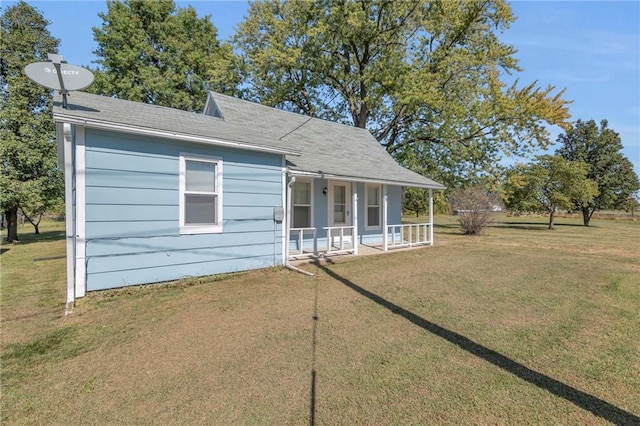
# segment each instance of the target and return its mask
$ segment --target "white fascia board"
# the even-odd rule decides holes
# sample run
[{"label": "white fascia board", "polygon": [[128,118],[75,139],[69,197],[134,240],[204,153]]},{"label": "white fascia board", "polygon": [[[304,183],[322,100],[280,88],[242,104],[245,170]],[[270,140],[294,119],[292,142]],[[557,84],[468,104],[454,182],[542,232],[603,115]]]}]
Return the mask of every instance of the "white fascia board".
[{"label": "white fascia board", "polygon": [[415,187],[420,188],[438,190],[446,189],[446,187],[439,185],[434,185],[414,183],[410,182],[379,179],[363,178],[359,177],[347,176],[332,174],[312,172],[308,172],[296,170],[290,170],[290,174],[294,176],[301,176],[331,180],[337,180],[353,182],[358,182],[378,184],[383,184],[395,186]]},{"label": "white fascia board", "polygon": [[57,122],[64,122],[89,128],[119,132],[138,135],[150,136],[182,141],[206,144],[245,150],[264,152],[285,155],[299,156],[301,154],[296,151],[267,147],[232,141],[228,141],[209,137],[192,135],[181,133],[142,127],[121,124],[91,119],[80,118],[63,114],[54,113],[54,120]]}]

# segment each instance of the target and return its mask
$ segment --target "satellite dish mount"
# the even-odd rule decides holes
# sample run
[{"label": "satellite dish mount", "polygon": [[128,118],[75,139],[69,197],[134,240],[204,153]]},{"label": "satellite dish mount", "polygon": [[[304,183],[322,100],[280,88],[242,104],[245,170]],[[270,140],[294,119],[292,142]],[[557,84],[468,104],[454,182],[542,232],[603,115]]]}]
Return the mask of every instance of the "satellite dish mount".
[{"label": "satellite dish mount", "polygon": [[39,84],[48,88],[59,91],[63,98],[62,107],[67,109],[67,95],[72,91],[84,89],[93,83],[94,79],[93,73],[84,68],[67,64],[63,59],[63,55],[49,53],[48,58],[51,62],[37,62],[27,65],[24,70],[26,74],[30,79]]},{"label": "satellite dish mount", "polygon": [[62,103],[62,108],[67,109],[68,105],[67,100],[67,95],[69,91],[65,88],[64,81],[62,77],[61,65],[64,61],[62,55],[49,53],[48,58],[53,64],[56,70],[56,74],[57,74],[60,87],[59,91],[63,98]]}]

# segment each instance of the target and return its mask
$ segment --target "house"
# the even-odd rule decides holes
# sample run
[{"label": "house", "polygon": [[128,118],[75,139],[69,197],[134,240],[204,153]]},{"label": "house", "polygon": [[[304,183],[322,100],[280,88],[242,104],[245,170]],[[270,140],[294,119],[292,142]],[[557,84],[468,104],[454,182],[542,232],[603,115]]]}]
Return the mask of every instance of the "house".
[{"label": "house", "polygon": [[73,91],[65,108],[55,101],[54,116],[57,128],[59,159],[65,173],[67,255],[67,303],[71,303],[89,291],[288,264],[291,259],[335,253],[357,253],[361,244],[376,246],[385,251],[393,247],[433,243],[432,223],[410,226],[401,224],[402,186],[441,190],[444,186],[398,165],[367,130],[291,113],[211,92],[201,114]]}]

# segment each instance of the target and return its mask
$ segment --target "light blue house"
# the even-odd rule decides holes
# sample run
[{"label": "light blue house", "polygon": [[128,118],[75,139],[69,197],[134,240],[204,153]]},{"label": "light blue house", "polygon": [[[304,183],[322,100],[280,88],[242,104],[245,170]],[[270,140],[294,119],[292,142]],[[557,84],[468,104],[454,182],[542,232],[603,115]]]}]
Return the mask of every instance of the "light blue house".
[{"label": "light blue house", "polygon": [[384,251],[394,247],[433,243],[432,221],[421,225],[401,225],[402,186],[439,190],[445,187],[398,165],[368,131],[275,109],[211,92],[202,114],[76,92],[70,94],[66,110],[57,101],[53,114],[57,124],[60,165],[65,168],[67,235],[67,303],[71,303],[89,291],[281,265],[300,257],[344,253],[358,254],[362,244]]}]

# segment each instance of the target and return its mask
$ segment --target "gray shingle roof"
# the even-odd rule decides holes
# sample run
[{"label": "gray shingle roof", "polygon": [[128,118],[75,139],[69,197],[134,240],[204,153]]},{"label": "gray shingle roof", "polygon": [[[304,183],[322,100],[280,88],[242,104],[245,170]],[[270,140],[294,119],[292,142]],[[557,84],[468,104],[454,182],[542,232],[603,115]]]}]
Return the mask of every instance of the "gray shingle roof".
[{"label": "gray shingle roof", "polygon": [[54,104],[54,117],[58,122],[70,118],[89,121],[87,125],[102,123],[150,131],[159,131],[203,138],[213,143],[217,140],[239,144],[246,149],[270,149],[285,153],[288,165],[292,170],[353,180],[361,179],[398,185],[443,189],[443,185],[400,166],[393,159],[367,130],[288,112],[212,92],[207,103],[210,109],[212,102],[223,117],[221,118],[163,107],[72,91],[69,96],[67,109],[62,109],[60,96],[56,98]]},{"label": "gray shingle roof", "polygon": [[213,92],[210,92],[208,103],[214,102],[223,119],[227,122],[257,128],[265,135],[287,142],[289,147],[303,153],[297,157],[287,156],[289,167],[294,170],[313,173],[340,176],[347,178],[359,178],[396,184],[441,189],[445,189],[443,185],[400,166],[395,161],[367,130],[355,127],[284,111]]},{"label": "gray shingle roof", "polygon": [[266,148],[289,152],[295,155],[296,151],[289,148],[289,143],[270,137],[264,133],[247,126],[235,124],[211,116],[164,107],[78,92],[70,92],[68,99],[68,109],[63,109],[61,105],[61,97],[57,96],[54,100],[54,116],[57,121],[64,121],[60,117],[72,117],[76,119],[134,127],[139,129],[156,130],[241,144],[248,148],[262,149]]}]

